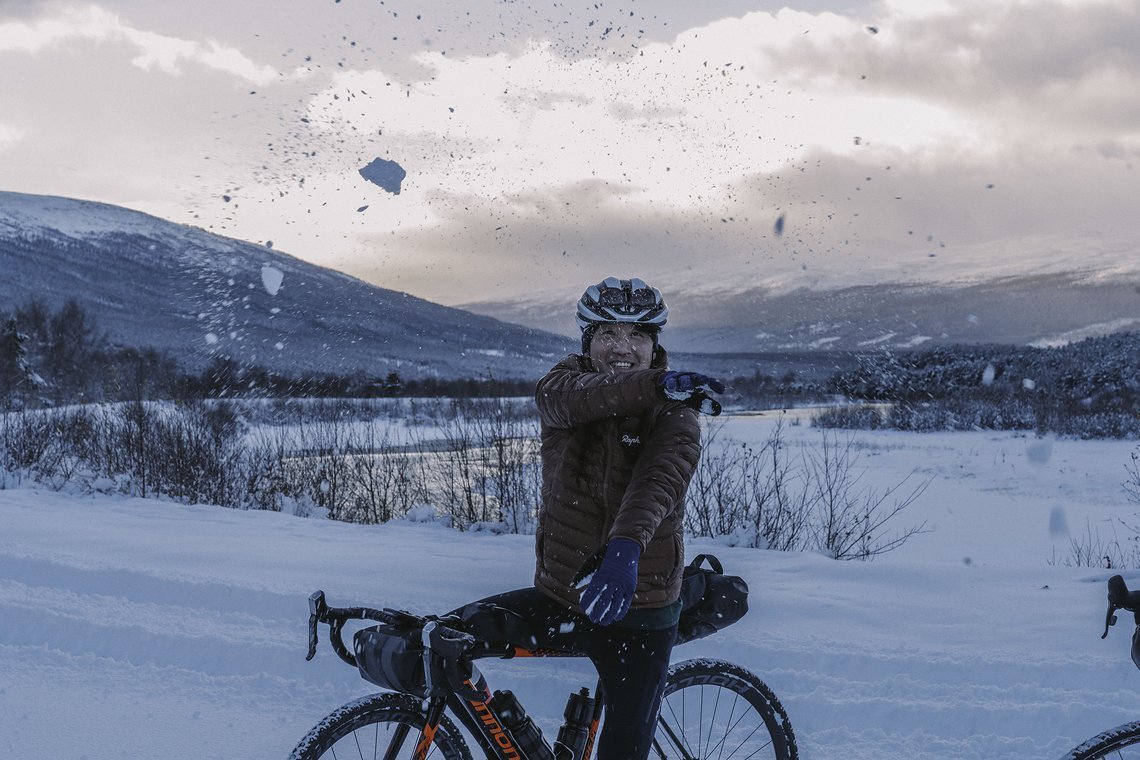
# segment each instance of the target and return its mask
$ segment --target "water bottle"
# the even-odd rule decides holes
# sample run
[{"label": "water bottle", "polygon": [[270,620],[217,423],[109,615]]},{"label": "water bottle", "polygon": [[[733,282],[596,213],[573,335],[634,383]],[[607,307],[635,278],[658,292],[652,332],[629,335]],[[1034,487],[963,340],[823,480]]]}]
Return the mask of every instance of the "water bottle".
[{"label": "water bottle", "polygon": [[566,720],[558,733],[554,748],[556,760],[576,760],[583,755],[589,736],[589,729],[593,716],[595,699],[590,697],[588,689],[582,688],[580,692],[570,694],[564,714]]},{"label": "water bottle", "polygon": [[544,739],[539,728],[525,712],[515,695],[510,690],[496,690],[491,701],[492,706],[503,724],[510,732],[516,743],[526,756],[535,760],[554,760],[554,756]]}]

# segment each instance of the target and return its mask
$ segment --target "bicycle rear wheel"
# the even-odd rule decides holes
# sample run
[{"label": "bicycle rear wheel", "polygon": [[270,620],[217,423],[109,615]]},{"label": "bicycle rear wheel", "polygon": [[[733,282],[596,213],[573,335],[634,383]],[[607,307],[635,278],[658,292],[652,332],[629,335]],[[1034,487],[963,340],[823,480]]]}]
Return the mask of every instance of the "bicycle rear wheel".
[{"label": "bicycle rear wheel", "polygon": [[1099,760],[1103,758],[1111,759],[1130,760],[1140,759],[1140,720],[1121,725],[1097,735],[1071,751],[1062,758],[1062,760]]},{"label": "bicycle rear wheel", "polygon": [[[315,726],[293,751],[289,760],[344,760],[354,758],[385,758],[389,760],[412,758],[414,748],[426,720],[420,701],[408,695],[392,693],[379,693],[366,696],[345,705],[332,713]],[[427,757],[445,760],[472,760],[469,749],[452,721],[445,716],[441,721]]]},{"label": "bicycle rear wheel", "polygon": [[757,676],[745,669],[725,661],[698,659],[677,663],[670,668],[651,756],[663,760],[729,760],[733,758],[796,760],[798,753],[792,728],[786,713],[774,694]]}]

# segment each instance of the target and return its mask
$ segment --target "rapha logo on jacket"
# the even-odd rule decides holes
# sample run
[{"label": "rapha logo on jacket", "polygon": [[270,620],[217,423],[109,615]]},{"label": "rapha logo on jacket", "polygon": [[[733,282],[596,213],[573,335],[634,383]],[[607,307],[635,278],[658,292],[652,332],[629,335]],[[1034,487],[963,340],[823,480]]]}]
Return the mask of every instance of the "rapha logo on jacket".
[{"label": "rapha logo on jacket", "polygon": [[630,457],[636,458],[642,450],[645,438],[645,433],[639,417],[631,416],[620,420],[617,428],[613,433],[622,450]]}]

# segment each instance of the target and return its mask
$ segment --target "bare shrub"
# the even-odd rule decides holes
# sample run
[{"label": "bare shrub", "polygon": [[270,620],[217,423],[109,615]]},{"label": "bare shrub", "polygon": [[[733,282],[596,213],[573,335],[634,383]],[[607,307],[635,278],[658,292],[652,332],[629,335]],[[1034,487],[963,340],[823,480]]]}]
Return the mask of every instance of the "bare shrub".
[{"label": "bare shrub", "polygon": [[746,443],[731,440],[717,442],[724,425],[710,426],[705,438],[704,450],[687,492],[686,526],[691,535],[708,537],[734,535],[751,547],[794,550],[800,547],[810,513],[806,490],[795,486],[802,476],[793,467],[782,444],[782,421],[758,451]]},{"label": "bare shrub", "polygon": [[925,528],[925,523],[908,527],[890,536],[885,535],[886,525],[920,497],[929,484],[929,480],[920,483],[900,498],[893,498],[905,486],[911,476],[881,492],[859,486],[864,472],[855,470],[858,456],[850,438],[843,442],[824,433],[820,447],[805,453],[807,481],[812,492],[809,501],[814,505],[814,545],[837,559],[869,559],[897,548]]},{"label": "bare shrub", "polygon": [[0,418],[0,468],[15,473],[24,472],[56,489],[61,488],[74,475],[82,460],[74,454],[73,448],[77,440],[82,440],[83,433],[89,426],[83,409],[54,412],[43,411],[7,413]]},{"label": "bare shrub", "polygon": [[703,450],[687,490],[685,519],[688,532],[693,535],[707,537],[731,534],[748,519],[747,489],[745,483],[746,474],[750,472],[755,454],[747,444],[730,441],[719,444],[718,439],[723,429],[723,423],[711,423],[706,431]]},{"label": "bare shrub", "polygon": [[[1112,534],[1110,538],[1102,537],[1100,527],[1095,527],[1087,520],[1084,535],[1069,537],[1068,555],[1058,558],[1056,548],[1048,563],[1076,567],[1091,567],[1107,569],[1131,569],[1140,568],[1140,514],[1135,514],[1131,523],[1124,519],[1106,520],[1106,532]],[[1140,507],[1140,449],[1131,452],[1129,461],[1125,466],[1126,478],[1122,486],[1128,501]],[[1129,537],[1122,543],[1117,532],[1118,526],[1127,531]]]},{"label": "bare shrub", "polygon": [[757,459],[747,477],[752,505],[748,526],[752,539],[751,545],[781,551],[792,551],[802,547],[806,529],[810,522],[812,510],[809,491],[803,484],[804,472],[795,467],[782,441],[782,420],[771,433],[761,453],[763,459]]},{"label": "bare shrub", "polygon": [[1131,462],[1125,466],[1127,477],[1123,484],[1124,491],[1131,502],[1140,507],[1140,450],[1135,450],[1130,454]]},{"label": "bare shrub", "polygon": [[442,438],[434,481],[438,488],[435,501],[461,530],[473,526],[499,525],[504,532],[533,533],[540,498],[541,478],[537,444],[538,427],[532,413],[507,399],[456,399],[438,421]]},{"label": "bare shrub", "polygon": [[1099,528],[1094,528],[1090,522],[1086,521],[1085,534],[1069,537],[1068,556],[1058,557],[1055,549],[1052,557],[1048,560],[1048,564],[1070,567],[1082,567],[1108,569],[1123,569],[1140,567],[1140,550],[1134,545],[1127,549],[1119,542],[1114,521],[1106,521],[1112,536],[1108,540],[1102,537]]},{"label": "bare shrub", "polygon": [[[199,402],[179,405],[136,402],[57,411],[21,412],[0,417],[0,465],[58,487],[78,479],[111,481],[125,493],[242,508],[325,512],[331,519],[381,524],[429,504],[455,528],[533,533],[541,496],[537,419],[529,400],[476,399],[463,401],[405,401],[395,425],[392,405],[369,415],[367,404],[321,403],[289,406],[303,410],[291,424],[264,424],[250,431],[245,422],[248,402]],[[795,453],[784,443],[781,423],[760,447],[722,437],[720,427],[712,427],[688,492],[687,530],[694,536],[728,536],[745,545],[787,551],[820,550],[840,559],[868,559],[899,546],[922,529],[922,525],[887,534],[899,515],[921,495],[926,483],[897,498],[905,481],[880,492],[861,487],[855,447],[825,433],[820,447]],[[291,421],[283,407],[268,409],[258,411],[280,423]]]},{"label": "bare shrub", "polygon": [[856,468],[858,456],[851,440],[842,441],[825,433],[818,448],[804,450],[798,458],[790,455],[784,443],[782,423],[777,425],[759,451],[741,442],[720,439],[718,427],[706,437],[706,447],[687,493],[686,528],[695,536],[731,536],[750,546],[786,551],[818,550],[838,559],[869,559],[897,548],[924,529],[924,523],[887,534],[897,517],[920,497],[930,481],[923,482],[899,498],[898,493],[911,478],[880,491],[859,485],[863,473]]}]

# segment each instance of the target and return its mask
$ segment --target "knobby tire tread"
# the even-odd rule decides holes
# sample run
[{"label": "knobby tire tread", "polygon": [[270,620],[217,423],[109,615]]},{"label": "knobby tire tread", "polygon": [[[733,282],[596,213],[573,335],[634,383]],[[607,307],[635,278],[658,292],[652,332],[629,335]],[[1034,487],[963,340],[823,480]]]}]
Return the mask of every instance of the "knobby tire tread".
[{"label": "knobby tire tread", "polygon": [[[290,756],[290,760],[331,760],[332,756],[324,754],[339,740],[362,728],[376,724],[401,723],[413,727],[408,741],[413,742],[427,719],[418,699],[409,695],[385,692],[368,695],[340,707],[317,724],[301,741]],[[435,748],[431,756],[451,760],[473,760],[470,751],[453,722],[445,716],[441,721],[434,740]]]},{"label": "knobby tire tread", "polygon": [[798,751],[791,723],[783,707],[771,689],[752,672],[728,661],[707,659],[695,659],[679,662],[670,667],[663,699],[663,708],[668,697],[679,690],[693,686],[714,686],[729,690],[745,698],[759,715],[768,731],[772,742],[774,754],[778,760],[798,760]]},{"label": "knobby tire tread", "polygon": [[[1133,721],[1108,730],[1090,739],[1085,743],[1070,751],[1062,760],[1099,760],[1103,758],[1113,758],[1113,753],[1128,747],[1140,747],[1140,721]],[[1140,758],[1140,749],[1134,755]]]}]

